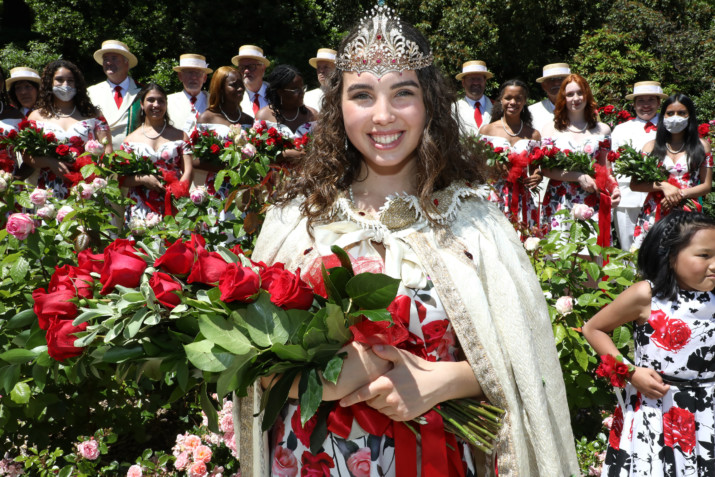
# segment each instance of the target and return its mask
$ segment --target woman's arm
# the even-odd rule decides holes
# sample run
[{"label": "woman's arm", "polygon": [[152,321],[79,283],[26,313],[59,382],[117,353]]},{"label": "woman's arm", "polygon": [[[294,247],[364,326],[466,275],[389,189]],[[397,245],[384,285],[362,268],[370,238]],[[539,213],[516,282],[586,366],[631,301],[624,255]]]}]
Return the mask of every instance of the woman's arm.
[{"label": "woman's arm", "polygon": [[[619,352],[608,334],[616,328],[626,323],[634,321],[645,322],[650,315],[651,287],[647,282],[643,281],[635,284],[622,293],[610,304],[601,310],[582,327],[582,332],[589,343],[599,355],[609,354],[614,357],[618,356]],[[663,383],[662,379],[656,371],[650,368],[636,367],[631,377],[631,383],[641,392],[648,397],[654,399],[661,398],[668,391],[669,386]]]},{"label": "woman's arm", "polygon": [[154,175],[132,175],[128,176],[125,176],[121,184],[124,187],[135,187],[139,186],[143,187],[160,192],[164,192],[165,188],[159,179]]},{"label": "woman's arm", "polygon": [[587,192],[591,193],[596,192],[597,189],[595,181],[591,176],[585,173],[573,171],[567,171],[560,169],[550,169],[542,168],[543,175],[549,178],[556,180],[568,182],[578,182],[581,187]]},{"label": "woman's arm", "polygon": [[[182,181],[191,181],[192,177],[193,169],[193,155],[189,153],[185,153],[182,155],[183,163],[183,173],[180,179]],[[189,141],[188,135],[185,133],[183,133],[183,139],[185,143],[188,143]]]}]

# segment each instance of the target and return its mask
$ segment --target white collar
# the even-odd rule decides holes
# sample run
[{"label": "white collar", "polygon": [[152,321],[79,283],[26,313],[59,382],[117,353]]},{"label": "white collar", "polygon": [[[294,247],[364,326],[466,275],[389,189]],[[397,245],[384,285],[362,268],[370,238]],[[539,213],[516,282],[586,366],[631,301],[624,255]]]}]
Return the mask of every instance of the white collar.
[{"label": "white collar", "polygon": [[470,98],[466,96],[464,98],[468,104],[469,104],[472,109],[476,108],[476,103],[479,102],[482,107],[481,106],[481,110],[484,111],[486,106],[486,96],[482,95],[480,99],[477,101],[473,100]]},{"label": "white collar", "polygon": [[259,92],[253,92],[246,88],[246,92],[247,92],[249,96],[249,100],[253,101],[256,94],[257,95],[261,98],[265,98],[265,95],[268,84],[264,81],[261,86],[261,88],[257,91]]},{"label": "white collar", "polygon": [[647,121],[639,117],[634,118],[633,121],[637,123],[646,124],[647,122],[651,122],[652,124],[657,125],[658,123],[659,114],[656,114],[652,119],[648,120]]},{"label": "white collar", "polygon": [[114,90],[116,86],[120,86],[122,90],[122,95],[124,96],[128,91],[130,84],[130,78],[128,75],[120,84],[116,84],[107,79],[107,82],[112,90]]}]

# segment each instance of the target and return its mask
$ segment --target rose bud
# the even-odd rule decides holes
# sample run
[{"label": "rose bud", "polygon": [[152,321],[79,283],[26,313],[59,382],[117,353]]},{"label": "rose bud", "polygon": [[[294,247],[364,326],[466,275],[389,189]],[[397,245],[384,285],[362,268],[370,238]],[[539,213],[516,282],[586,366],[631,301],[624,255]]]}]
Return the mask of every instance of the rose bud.
[{"label": "rose bud", "polygon": [[29,196],[30,200],[34,205],[41,206],[45,204],[47,199],[49,195],[47,190],[39,188],[36,188]]}]

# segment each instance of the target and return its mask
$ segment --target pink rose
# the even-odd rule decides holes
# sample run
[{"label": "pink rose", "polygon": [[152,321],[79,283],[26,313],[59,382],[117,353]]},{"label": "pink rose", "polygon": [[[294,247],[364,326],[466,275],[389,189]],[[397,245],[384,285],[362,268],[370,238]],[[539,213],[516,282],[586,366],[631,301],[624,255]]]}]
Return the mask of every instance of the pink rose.
[{"label": "pink rose", "polygon": [[194,449],[201,445],[202,443],[201,438],[195,435],[189,435],[185,438],[184,442],[184,446],[188,449]]},{"label": "pink rose", "polygon": [[95,190],[99,190],[103,189],[107,186],[107,182],[104,178],[97,177],[93,179],[92,185]]},{"label": "pink rose", "polygon": [[574,304],[572,296],[561,296],[556,302],[555,307],[558,313],[562,315],[566,315],[572,312]]},{"label": "pink rose", "polygon": [[44,205],[49,195],[50,195],[46,189],[36,188],[29,196],[30,201],[35,205],[41,206]]},{"label": "pink rose", "polygon": [[242,147],[241,152],[248,157],[253,157],[256,153],[257,152],[256,148],[253,144],[247,143]]},{"label": "pink rose", "polygon": [[167,151],[163,151],[161,154],[161,159],[165,161],[168,161],[171,157],[170,153]]},{"label": "pink rose", "polygon": [[205,202],[207,198],[208,194],[206,188],[203,186],[199,186],[190,192],[190,199],[194,204],[199,205]]},{"label": "pink rose", "polygon": [[99,457],[100,453],[99,449],[98,442],[92,439],[87,441],[81,442],[77,445],[78,453],[85,459],[91,460],[95,460]]},{"label": "pink rose", "polygon": [[104,146],[97,140],[92,139],[87,141],[85,145],[85,151],[95,156],[98,156],[102,154],[104,150]]},{"label": "pink rose", "polygon": [[140,465],[134,464],[129,468],[127,473],[127,477],[142,477],[143,473],[142,469]]},{"label": "pink rose", "polygon": [[92,185],[92,184],[81,183],[77,185],[77,186],[79,194],[82,199],[87,199],[91,198],[95,191],[93,186]]},{"label": "pink rose", "polygon": [[198,462],[209,463],[212,457],[212,452],[210,448],[204,445],[199,445],[194,449],[193,454],[193,461]]},{"label": "pink rose", "polygon": [[175,460],[174,467],[178,470],[184,470],[189,463],[189,453],[187,452],[182,452],[177,457],[176,462]]},{"label": "pink rose", "polygon": [[19,240],[25,240],[29,235],[35,231],[35,226],[34,222],[27,214],[21,213],[16,213],[9,216],[7,221],[6,228],[7,232]]},{"label": "pink rose", "polygon": [[280,446],[275,449],[272,467],[272,475],[276,477],[296,477],[298,472],[298,465],[297,460],[292,451],[284,447]]},{"label": "pink rose", "polygon": [[368,447],[359,449],[348,458],[347,463],[348,469],[354,477],[370,477],[371,463],[371,451]]},{"label": "pink rose", "polygon": [[592,154],[593,152],[593,146],[590,144],[588,144],[584,146],[584,152],[588,154]]},{"label": "pink rose", "polygon": [[54,218],[57,214],[55,207],[51,204],[46,204],[46,205],[37,210],[37,216],[44,220],[49,220]]},{"label": "pink rose", "polygon": [[203,477],[207,475],[207,468],[205,462],[194,462],[188,469],[186,474],[190,477]]},{"label": "pink rose", "polygon": [[60,209],[57,213],[56,219],[57,217],[58,222],[62,222],[67,214],[68,214],[74,210],[71,206],[65,205],[60,208]]},{"label": "pink rose", "polygon": [[594,209],[584,204],[575,204],[572,209],[572,213],[573,217],[579,220],[587,220],[591,218],[594,214]]}]

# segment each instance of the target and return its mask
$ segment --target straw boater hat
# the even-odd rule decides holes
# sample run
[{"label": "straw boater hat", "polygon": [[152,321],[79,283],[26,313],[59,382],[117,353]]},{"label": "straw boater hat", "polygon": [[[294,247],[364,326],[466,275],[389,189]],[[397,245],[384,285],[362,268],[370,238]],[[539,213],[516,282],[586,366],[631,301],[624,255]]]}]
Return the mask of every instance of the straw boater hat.
[{"label": "straw boater hat", "polygon": [[465,76],[471,74],[483,74],[487,80],[493,77],[492,73],[488,71],[485,61],[468,61],[463,64],[462,69],[462,73],[456,75],[456,80],[461,80]]},{"label": "straw boater hat", "polygon": [[196,54],[182,54],[180,57],[180,61],[178,66],[173,67],[173,71],[179,72],[185,69],[199,69],[203,71],[207,74],[211,74],[213,70],[209,68],[204,56]]},{"label": "straw boater hat", "polygon": [[633,93],[626,95],[626,100],[632,100],[638,96],[655,96],[661,99],[667,98],[669,96],[664,93],[661,86],[659,82],[653,81],[645,81],[641,82],[634,83]]},{"label": "straw boater hat", "polygon": [[334,64],[337,56],[337,51],[332,49],[322,48],[318,50],[316,57],[309,59],[309,63],[313,68],[317,68],[317,61],[326,61],[330,62]]},{"label": "straw boater hat", "polygon": [[544,75],[541,77],[536,79],[536,83],[541,83],[548,78],[555,77],[564,77],[572,73],[571,72],[568,63],[555,63],[553,64],[549,64],[543,67],[542,74]]},{"label": "straw boater hat", "polygon": [[242,45],[239,49],[238,54],[232,58],[232,63],[237,66],[241,58],[249,58],[257,60],[267,66],[270,64],[270,61],[265,57],[261,48],[253,45]]},{"label": "straw boater hat", "polygon": [[41,79],[39,73],[34,69],[27,67],[17,67],[10,70],[10,77],[6,81],[6,88],[9,90],[12,84],[18,81],[28,81],[36,83],[39,85],[41,84]]},{"label": "straw boater hat", "polygon": [[128,47],[125,43],[115,40],[107,40],[102,43],[102,47],[94,53],[93,57],[98,64],[103,64],[103,55],[106,53],[116,53],[123,56],[128,59],[130,69],[136,66],[138,62],[136,57],[131,53]]}]

